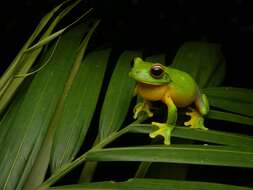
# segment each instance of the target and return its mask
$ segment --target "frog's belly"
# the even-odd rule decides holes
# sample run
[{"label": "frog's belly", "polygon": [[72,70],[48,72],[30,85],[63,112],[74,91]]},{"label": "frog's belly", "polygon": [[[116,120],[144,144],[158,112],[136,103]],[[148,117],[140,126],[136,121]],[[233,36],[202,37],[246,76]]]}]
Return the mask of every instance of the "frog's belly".
[{"label": "frog's belly", "polygon": [[137,94],[142,97],[146,100],[155,101],[163,101],[164,103],[165,96],[167,96],[171,97],[174,103],[177,107],[185,107],[191,104],[195,101],[196,93],[195,91],[189,92],[187,92],[187,93],[172,87],[170,87],[166,85],[153,85],[141,83],[138,83],[137,86],[136,91],[137,89]]},{"label": "frog's belly", "polygon": [[171,90],[169,94],[172,99],[174,103],[177,107],[184,107],[188,106],[194,102],[196,98],[196,91],[186,92],[177,91]]}]

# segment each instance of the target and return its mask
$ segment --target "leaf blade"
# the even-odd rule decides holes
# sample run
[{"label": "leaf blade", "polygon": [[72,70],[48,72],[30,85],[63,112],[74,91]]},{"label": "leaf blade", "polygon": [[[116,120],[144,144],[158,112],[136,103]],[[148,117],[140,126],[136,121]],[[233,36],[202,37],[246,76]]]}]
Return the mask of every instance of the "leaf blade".
[{"label": "leaf blade", "polygon": [[2,89],[6,82],[8,81],[15,71],[18,64],[23,55],[24,51],[30,46],[33,41],[39,34],[47,24],[49,21],[53,16],[65,3],[64,1],[63,3],[59,5],[52,10],[43,17],[36,28],[35,29],[33,33],[21,49],[10,65],[7,69],[3,76],[1,77],[0,82],[0,91],[2,91]]},{"label": "leaf blade", "polygon": [[106,93],[105,98],[102,109],[99,124],[99,133],[100,141],[107,137],[111,133],[118,130],[123,122],[128,111],[129,105],[134,93],[135,81],[131,79],[128,75],[131,67],[130,63],[133,58],[141,55],[140,52],[130,51],[125,51],[120,57],[115,68],[113,73]]},{"label": "leaf blade", "polygon": [[51,167],[53,171],[54,171],[62,165],[74,158],[78,151],[85,137],[96,106],[96,104],[101,87],[105,70],[111,49],[107,50],[103,50],[90,53],[81,65],[76,77],[75,81],[74,81],[67,98],[65,104],[59,125],[57,129],[52,151],[51,163]]},{"label": "leaf blade", "polygon": [[[100,150],[95,150],[90,152],[87,156],[87,160],[100,161],[141,161],[156,162],[177,163],[194,164],[223,166],[240,167],[253,168],[253,152],[251,151],[233,148],[229,147],[215,146],[210,146],[194,145],[190,146],[178,145],[172,145],[170,146],[155,146],[135,147],[113,148],[108,148]],[[240,160],[244,160],[243,162]]]},{"label": "leaf blade", "polygon": [[[91,28],[87,35],[85,37],[81,44],[78,48],[78,52],[76,56],[73,58],[75,59],[72,67],[68,77],[65,84],[64,85],[64,89],[61,97],[60,98],[58,103],[56,109],[49,126],[48,131],[45,138],[44,139],[42,146],[38,154],[37,159],[30,174],[28,179],[25,184],[24,189],[35,189],[38,185],[42,183],[48,167],[50,158],[53,141],[55,131],[57,126],[58,126],[59,120],[62,114],[66,98],[69,97],[69,91],[72,85],[77,73],[79,68],[85,51],[87,47],[89,41],[94,31],[99,23],[99,21],[97,21]],[[86,29],[88,24],[86,23],[82,23],[81,26]],[[86,33],[86,30],[82,30],[82,34]],[[32,177],[35,176],[37,177]]]},{"label": "leaf blade", "polygon": [[[66,33],[61,39],[51,62],[35,76],[29,88],[18,113],[14,119],[13,127],[8,132],[5,138],[3,147],[0,153],[0,165],[1,171],[0,181],[1,187],[14,189],[18,183],[24,184],[24,181],[20,182],[18,176],[23,175],[27,177],[33,163],[26,165],[26,161],[29,159],[29,155],[35,144],[40,144],[46,131],[52,115],[54,111],[57,101],[61,94],[64,85],[64,81],[68,75],[68,71],[71,66],[75,51],[82,37],[82,27],[78,27],[74,29],[79,34]],[[34,159],[38,150],[38,148],[32,156]],[[64,56],[62,56],[62,51],[66,52]],[[47,95],[51,93],[51,97]],[[23,173],[24,170],[27,173]]]},{"label": "leaf blade", "polygon": [[235,114],[227,112],[218,111],[214,110],[210,110],[206,117],[212,119],[227,121],[248,125],[253,125],[253,118],[251,117],[244,116],[237,114]]},{"label": "leaf blade", "polygon": [[68,185],[60,187],[61,186],[49,188],[51,190],[69,190],[67,189],[76,190],[130,190],[138,190],[142,189],[157,190],[180,190],[184,189],[191,190],[228,190],[226,189],[233,190],[249,190],[253,189],[249,187],[244,187],[232,185],[215,183],[202,182],[192,181],[172,180],[166,179],[154,179],[151,178],[147,179],[131,179],[127,181],[123,182],[113,182],[109,181],[101,182],[87,183],[75,185]]},{"label": "leaf blade", "polygon": [[160,54],[151,56],[145,58],[145,61],[154,62],[155,63],[159,63],[165,65],[166,61],[165,54]]},{"label": "leaf blade", "polygon": [[232,87],[212,87],[204,89],[203,90],[206,95],[207,95],[210,102],[210,105],[224,110],[236,113],[242,114],[248,116],[253,117],[253,100],[249,97],[253,97],[253,90],[249,89],[240,88]]},{"label": "leaf blade", "polygon": [[188,73],[195,79],[201,89],[202,88],[211,85],[216,86],[220,84],[223,80],[225,75],[225,61],[220,49],[219,45],[211,43],[197,42],[185,42],[179,49],[173,61],[172,66],[176,68],[184,71]]},{"label": "leaf blade", "polygon": [[[10,66],[1,78],[0,81],[0,113],[2,113],[9,102],[24,79],[24,77],[20,77],[16,78],[15,75],[22,75],[26,74],[35,62],[37,58],[40,54],[42,50],[42,47],[36,49],[30,52],[26,52],[26,49],[32,44],[34,40],[46,26],[49,21],[59,9],[70,0],[67,0],[62,3],[56,7],[43,18],[34,32],[22,48]],[[54,29],[64,16],[66,16],[74,7],[80,3],[80,0],[76,0],[73,4],[68,5],[65,9],[60,12],[50,24],[44,33],[41,35],[40,40],[42,40],[50,35]],[[3,84],[3,89],[2,87]]]},{"label": "leaf blade", "polygon": [[[213,143],[221,145],[226,145],[230,146],[248,148],[246,149],[252,150],[253,144],[253,140],[252,136],[248,136],[239,134],[224,132],[213,130],[195,130],[187,127],[183,127],[179,126],[177,127],[176,127],[172,134],[173,137],[177,137],[187,139],[200,141],[208,143]],[[130,132],[137,133],[143,133],[147,134],[153,131],[153,129],[151,125],[136,125],[136,126],[132,128]]]}]

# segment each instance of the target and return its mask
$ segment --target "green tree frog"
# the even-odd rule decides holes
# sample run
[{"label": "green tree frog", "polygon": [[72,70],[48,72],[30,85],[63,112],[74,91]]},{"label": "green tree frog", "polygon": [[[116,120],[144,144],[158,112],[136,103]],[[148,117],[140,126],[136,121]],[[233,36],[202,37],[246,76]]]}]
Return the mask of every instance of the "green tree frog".
[{"label": "green tree frog", "polygon": [[161,101],[166,104],[168,110],[166,123],[162,123],[154,122],[150,123],[158,130],[156,130],[148,135],[152,138],[154,138],[159,135],[163,136],[164,140],[164,144],[168,145],[172,142],[170,142],[171,133],[176,126],[177,118],[177,109],[184,107],[189,107],[189,112],[185,113],[191,117],[189,121],[185,122],[184,125],[204,130],[208,130],[204,125],[204,120],[203,116],[208,113],[209,109],[209,105],[208,100],[205,94],[201,94],[198,86],[193,78],[187,73],[177,69],[171,67],[167,67],[161,64],[143,61],[140,57],[134,58],[134,64],[129,74],[130,77],[136,80],[137,83],[135,91],[138,96],[142,97],[144,101],[137,104],[134,109],[134,118],[136,119],[141,112],[146,112],[149,117],[154,116],[150,109],[151,101]]}]

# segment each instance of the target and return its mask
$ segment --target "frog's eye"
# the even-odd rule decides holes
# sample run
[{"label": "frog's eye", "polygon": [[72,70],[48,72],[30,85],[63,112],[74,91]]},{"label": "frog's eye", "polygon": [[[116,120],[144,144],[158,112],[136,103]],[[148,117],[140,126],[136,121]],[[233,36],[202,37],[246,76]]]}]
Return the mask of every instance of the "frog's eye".
[{"label": "frog's eye", "polygon": [[150,72],[151,76],[156,79],[158,79],[162,78],[163,74],[164,74],[164,70],[161,64],[155,64],[151,67]]}]

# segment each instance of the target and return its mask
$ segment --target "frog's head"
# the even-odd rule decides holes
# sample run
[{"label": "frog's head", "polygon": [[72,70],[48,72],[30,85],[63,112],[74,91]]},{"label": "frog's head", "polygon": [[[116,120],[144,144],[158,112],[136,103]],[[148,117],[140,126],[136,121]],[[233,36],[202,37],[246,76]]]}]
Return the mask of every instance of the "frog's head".
[{"label": "frog's head", "polygon": [[162,65],[158,63],[145,62],[140,58],[138,57],[134,59],[134,64],[130,72],[129,71],[129,76],[139,82],[140,82],[153,85],[162,85],[167,84],[171,82],[171,80],[168,74],[165,69],[165,66]]}]

